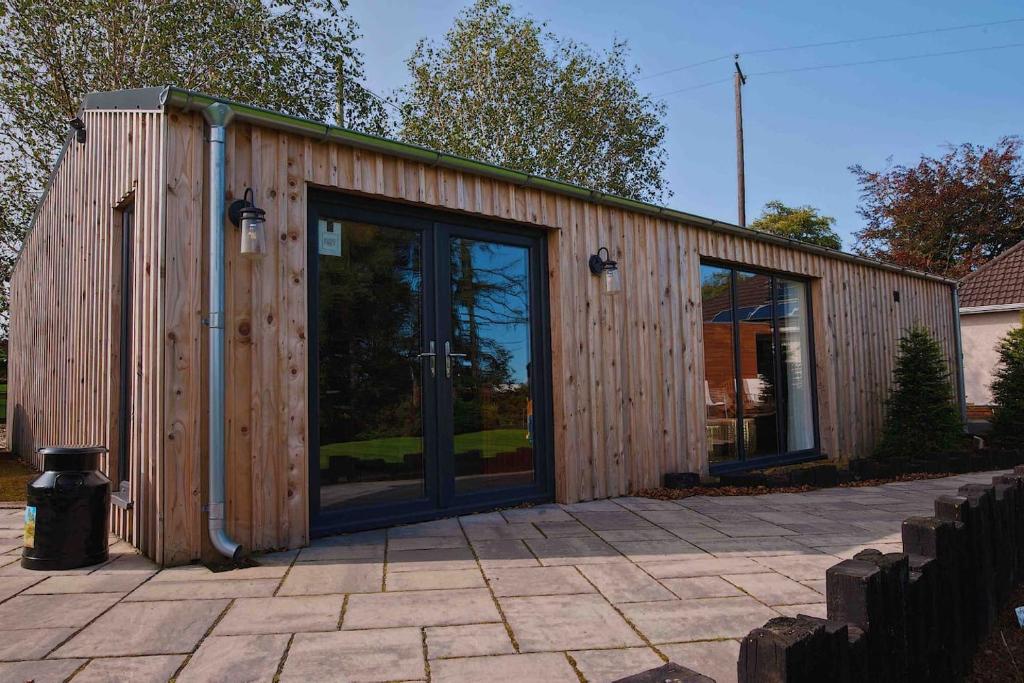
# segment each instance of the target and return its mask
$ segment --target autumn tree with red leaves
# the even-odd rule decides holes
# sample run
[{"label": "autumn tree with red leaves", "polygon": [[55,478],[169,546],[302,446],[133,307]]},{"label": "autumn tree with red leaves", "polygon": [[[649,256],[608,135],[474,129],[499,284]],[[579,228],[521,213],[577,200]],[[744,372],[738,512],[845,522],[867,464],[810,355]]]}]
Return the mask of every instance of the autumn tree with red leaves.
[{"label": "autumn tree with red leaves", "polygon": [[1008,135],[991,148],[967,143],[952,147],[938,159],[923,155],[916,166],[895,166],[883,171],[869,171],[858,165],[850,167],[860,186],[861,201],[858,211],[868,224],[855,234],[858,253],[919,270],[959,279],[1024,238],[1024,161],[1021,156],[1022,139]]}]

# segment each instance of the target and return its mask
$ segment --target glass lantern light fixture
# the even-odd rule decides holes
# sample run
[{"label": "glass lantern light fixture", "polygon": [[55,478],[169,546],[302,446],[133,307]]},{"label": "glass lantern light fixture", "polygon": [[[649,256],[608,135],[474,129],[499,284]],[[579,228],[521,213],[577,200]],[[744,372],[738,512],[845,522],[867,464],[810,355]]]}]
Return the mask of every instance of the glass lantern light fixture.
[{"label": "glass lantern light fixture", "polygon": [[[591,273],[597,276],[601,276],[604,282],[605,293],[612,294],[618,293],[621,289],[621,275],[616,262],[610,258],[609,250],[605,247],[601,247],[596,254],[590,256],[588,263]],[[602,251],[605,256],[602,258]]]},{"label": "glass lantern light fixture", "polygon": [[266,251],[266,238],[265,234],[266,212],[254,204],[252,188],[247,188],[242,199],[234,201],[229,208],[229,217],[232,223],[241,230],[241,243],[240,252],[243,256],[254,258],[262,256]]}]

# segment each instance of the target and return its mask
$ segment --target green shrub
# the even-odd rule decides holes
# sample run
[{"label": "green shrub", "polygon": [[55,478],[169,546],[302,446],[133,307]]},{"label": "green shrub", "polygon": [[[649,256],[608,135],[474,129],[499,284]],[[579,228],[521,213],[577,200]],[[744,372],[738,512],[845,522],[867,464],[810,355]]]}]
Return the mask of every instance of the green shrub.
[{"label": "green shrub", "polygon": [[963,443],[963,433],[960,415],[954,404],[949,371],[942,349],[926,328],[915,326],[907,331],[899,342],[899,351],[894,374],[894,385],[886,404],[884,431],[875,455],[886,457],[899,456],[927,459],[959,449]]},{"label": "green shrub", "polygon": [[999,354],[999,362],[991,388],[993,396],[993,440],[996,444],[1012,447],[1024,447],[1024,315],[1022,315],[1022,326],[1012,330],[1001,340],[998,348]]}]

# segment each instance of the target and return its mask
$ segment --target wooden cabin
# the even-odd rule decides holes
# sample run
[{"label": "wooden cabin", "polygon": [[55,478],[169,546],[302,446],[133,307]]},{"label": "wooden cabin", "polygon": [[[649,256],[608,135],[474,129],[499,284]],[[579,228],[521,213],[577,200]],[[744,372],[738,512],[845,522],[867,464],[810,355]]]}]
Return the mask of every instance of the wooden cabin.
[{"label": "wooden cabin", "polygon": [[[207,515],[213,509],[227,536],[251,550],[295,548],[314,536],[540,501],[572,502],[624,495],[661,484],[665,473],[692,472],[706,478],[726,471],[816,459],[844,460],[870,454],[880,432],[898,338],[912,324],[926,325],[942,343],[962,397],[955,282],[689,214],[171,87],[91,94],[81,106],[84,142],[69,134],[11,279],[8,433],[12,448],[25,457],[50,444],[103,444],[115,493],[113,531],[163,565],[213,557]],[[223,505],[208,477],[218,437],[223,445]],[[266,214],[234,227],[244,200]],[[218,276],[224,284],[224,310],[210,310]],[[217,376],[225,377],[223,405],[210,399]]]}]

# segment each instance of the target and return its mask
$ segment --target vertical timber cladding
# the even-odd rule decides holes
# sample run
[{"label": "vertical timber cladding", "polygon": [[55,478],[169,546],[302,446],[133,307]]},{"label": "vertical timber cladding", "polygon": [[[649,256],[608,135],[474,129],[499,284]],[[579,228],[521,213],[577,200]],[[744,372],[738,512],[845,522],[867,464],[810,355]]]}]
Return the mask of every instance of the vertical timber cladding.
[{"label": "vertical timber cladding", "polygon": [[[619,495],[658,484],[666,471],[706,471],[699,265],[702,257],[811,277],[822,449],[832,457],[866,454],[874,444],[891,375],[897,339],[904,328],[918,322],[931,328],[952,360],[955,335],[950,288],[947,284],[598,204],[571,197],[237,121],[228,128],[227,187],[230,202],[252,186],[256,203],[267,211],[268,254],[251,262],[239,256],[238,231],[228,228],[227,351],[227,513],[230,533],[249,548],[262,549],[301,546],[308,534],[306,234],[306,190],[314,186],[548,228],[554,405],[556,498],[565,502]],[[192,372],[204,363],[205,336],[194,320],[176,314],[182,304],[168,291],[168,335],[183,345],[167,364],[167,497],[168,558],[196,557],[205,536],[199,494],[206,467],[194,454],[205,452],[205,383]],[[203,123],[200,114],[171,110],[169,120],[168,244],[202,244],[203,190]],[[619,296],[605,296],[585,260],[605,245],[622,270],[623,288]],[[204,275],[182,282],[190,310],[205,310]],[[206,248],[179,247],[192,272],[201,273]],[[181,390],[195,399],[175,403]],[[895,289],[901,290],[901,304],[891,300]]]},{"label": "vertical timber cladding", "polygon": [[162,553],[159,517],[162,508],[159,463],[164,396],[161,392],[163,305],[161,276],[164,260],[162,187],[164,176],[163,140],[166,133],[163,113],[147,111],[118,112],[93,110],[81,114],[87,129],[87,143],[69,142],[54,174],[11,279],[7,432],[11,449],[24,457],[32,457],[38,447],[56,444],[106,446],[110,451],[103,467],[117,481],[118,437],[121,222],[118,205],[129,197],[135,204],[135,225],[132,348],[131,366],[134,377],[130,474],[132,509],[112,508],[111,530],[159,560]]}]

